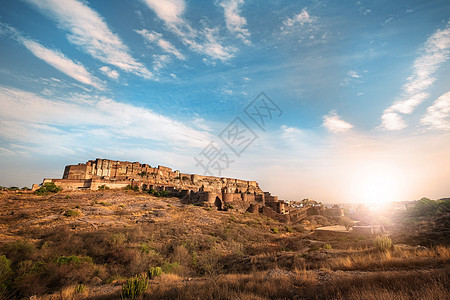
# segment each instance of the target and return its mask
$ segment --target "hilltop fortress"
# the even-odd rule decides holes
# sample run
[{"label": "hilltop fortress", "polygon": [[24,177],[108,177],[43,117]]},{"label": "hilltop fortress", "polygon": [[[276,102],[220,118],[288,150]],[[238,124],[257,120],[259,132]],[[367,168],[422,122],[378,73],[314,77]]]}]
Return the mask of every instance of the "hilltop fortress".
[{"label": "hilltop fortress", "polygon": [[182,198],[185,202],[215,208],[219,210],[229,210],[246,211],[255,213],[259,212],[269,217],[278,219],[285,222],[294,221],[306,216],[306,211],[293,208],[283,201],[267,192],[263,192],[256,181],[247,181],[238,179],[190,174],[185,174],[167,167],[161,166],[155,167],[137,162],[119,161],[104,159],[95,159],[82,164],[66,166],[62,179],[44,179],[43,183],[52,182],[66,190],[96,190],[107,187],[112,189],[123,188],[130,186],[144,190],[167,191],[170,195]]}]

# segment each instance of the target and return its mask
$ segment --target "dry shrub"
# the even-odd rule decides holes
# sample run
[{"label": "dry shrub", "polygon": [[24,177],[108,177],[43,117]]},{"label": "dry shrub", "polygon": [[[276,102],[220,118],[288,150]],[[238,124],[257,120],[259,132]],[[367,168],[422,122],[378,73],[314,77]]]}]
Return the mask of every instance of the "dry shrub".
[{"label": "dry shrub", "polygon": [[[61,290],[60,295],[61,299],[88,299],[89,293],[88,294],[88,289],[83,285],[70,285],[65,287]],[[80,288],[80,286],[84,287],[85,288]]]},{"label": "dry shrub", "polygon": [[323,292],[324,298],[343,299],[406,299],[449,299],[450,293],[448,289],[450,282],[450,270],[448,266],[442,269],[418,272],[416,271],[400,271],[382,272],[354,275],[348,275],[340,278],[334,279],[328,284],[324,286],[325,288]]}]

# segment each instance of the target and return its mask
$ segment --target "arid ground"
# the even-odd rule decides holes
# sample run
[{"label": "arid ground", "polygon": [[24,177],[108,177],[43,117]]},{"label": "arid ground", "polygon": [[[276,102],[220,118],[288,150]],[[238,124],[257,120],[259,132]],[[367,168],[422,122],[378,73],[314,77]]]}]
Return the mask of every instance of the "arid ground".
[{"label": "arid ground", "polygon": [[[338,230],[333,231],[315,230],[319,226],[340,224],[338,219],[321,216],[310,216],[296,224],[284,224],[257,214],[217,211],[202,207],[184,204],[177,198],[156,197],[147,193],[123,190],[64,192],[40,196],[27,192],[2,191],[0,197],[0,298],[65,299],[119,299],[127,280],[137,274],[149,281],[142,298],[147,299],[450,299],[450,249],[448,241],[448,204],[422,216],[418,210],[399,213],[388,227],[388,233],[382,238]],[[160,268],[161,273],[151,273]]]}]

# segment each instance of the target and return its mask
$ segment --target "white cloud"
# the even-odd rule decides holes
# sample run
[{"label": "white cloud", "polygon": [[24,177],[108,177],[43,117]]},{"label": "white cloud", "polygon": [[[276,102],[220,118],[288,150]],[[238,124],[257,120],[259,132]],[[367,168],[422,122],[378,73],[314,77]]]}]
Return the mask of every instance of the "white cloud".
[{"label": "white cloud", "polygon": [[288,35],[292,38],[296,39],[300,42],[306,45],[312,45],[325,42],[327,36],[327,32],[323,30],[322,26],[319,24],[318,19],[320,18],[310,15],[306,7],[299,13],[290,18],[288,17],[282,21],[282,25],[280,28],[282,36]]},{"label": "white cloud", "polygon": [[391,111],[392,112],[385,112],[382,116],[381,118],[384,129],[389,130],[400,130],[406,128],[407,126],[406,122],[403,120],[399,114]]},{"label": "white cloud", "polygon": [[112,79],[113,79],[117,80],[119,77],[119,73],[115,70],[113,70],[107,66],[104,66],[98,69],[104,74]]},{"label": "white cloud", "polygon": [[19,31],[14,28],[0,22],[0,29],[2,34],[6,34],[27,48],[33,55],[42,60],[56,69],[70,77],[84,84],[92,86],[98,89],[104,89],[104,84],[97,78],[88,72],[88,71],[81,63],[73,61],[65,56],[64,54],[57,50],[48,49],[39,43],[24,37]]},{"label": "white cloud", "polygon": [[[156,113],[149,109],[118,102],[113,99],[92,97],[87,95],[74,95],[70,98],[64,100],[58,100],[42,97],[30,92],[0,86],[0,99],[2,106],[0,113],[0,119],[8,124],[2,125],[1,137],[13,140],[41,144],[45,137],[56,135],[61,136],[68,136],[67,139],[82,141],[86,138],[102,139],[109,138],[116,140],[129,138],[139,141],[149,140],[163,143],[167,145],[174,145],[196,147],[203,147],[210,139],[209,134],[188,126],[183,123]],[[56,128],[65,128],[56,130]]]},{"label": "white cloud", "polygon": [[281,136],[284,141],[287,141],[292,143],[294,142],[298,142],[299,138],[303,135],[304,135],[303,131],[299,129],[294,127],[290,127],[285,125],[282,125],[281,128]]},{"label": "white cloud", "polygon": [[421,123],[430,127],[431,129],[450,130],[450,92],[447,92],[439,97],[433,104],[433,105],[427,108],[427,112],[421,120]]},{"label": "white cloud", "polygon": [[153,55],[154,62],[153,69],[156,72],[158,72],[167,65],[167,64],[171,62],[171,58],[167,55]]},{"label": "white cloud", "polygon": [[323,120],[324,120],[322,125],[330,131],[334,133],[344,132],[354,127],[349,123],[341,119],[340,116],[335,113],[330,113],[330,114],[323,116]]},{"label": "white cloud", "polygon": [[93,86],[99,89],[103,89],[103,86],[97,78],[93,76],[88,72],[84,66],[67,58],[60,52],[55,50],[51,50],[44,47],[38,43],[33,41],[24,39],[22,42],[25,47],[29,50],[36,56],[60,71],[69,76],[82,83]]},{"label": "white cloud", "polygon": [[166,40],[162,38],[162,34],[158,33],[154,31],[150,32],[145,29],[141,29],[143,30],[135,30],[135,32],[142,36],[146,41],[155,43],[162,49],[168,53],[169,53],[181,60],[185,60],[186,58],[185,57],[173,44]]},{"label": "white cloud", "polygon": [[396,102],[386,109],[385,109],[381,118],[382,119],[381,128],[388,130],[399,130],[407,127],[400,114],[410,114],[414,111],[416,107],[429,97],[429,94],[425,92],[436,80],[434,74],[438,69],[440,65],[448,60],[450,52],[450,22],[448,22],[446,28],[437,30],[433,35],[429,37],[422,48],[422,55],[415,60],[413,66],[413,74],[407,78],[407,82],[402,86],[402,100]]},{"label": "white cloud", "polygon": [[357,74],[357,72],[353,70],[352,70],[348,72],[348,76],[349,76],[353,78],[360,78],[361,76]]},{"label": "white cloud", "polygon": [[155,12],[160,19],[164,21],[171,26],[175,26],[176,24],[183,23],[182,16],[184,12],[186,6],[184,0],[144,0],[148,7],[155,11]]},{"label": "white cloud", "polygon": [[283,21],[281,29],[284,31],[288,30],[296,26],[302,26],[308,24],[310,24],[316,22],[317,18],[315,17],[310,16],[310,15],[305,7],[300,13],[295,15],[291,18],[287,18]]},{"label": "white cloud", "polygon": [[362,76],[358,74],[355,70],[351,70],[347,72],[347,76],[340,85],[345,86],[351,85],[354,86],[357,84],[359,84],[363,83]]},{"label": "white cloud", "polygon": [[237,49],[231,46],[223,46],[218,36],[218,29],[205,27],[203,30],[194,30],[187,21],[183,19],[183,15],[186,6],[184,0],[143,0],[148,7],[153,10],[160,19],[165,23],[169,30],[176,34],[186,46],[188,46],[191,50],[200,54],[208,56],[213,60],[226,61],[233,57]]},{"label": "white cloud", "polygon": [[190,45],[193,50],[197,52],[206,54],[214,60],[218,60],[225,61],[231,59],[234,55],[234,53],[238,50],[234,47],[230,46],[224,46],[219,42],[218,33],[218,28],[206,28],[201,32],[204,37],[203,43],[201,44],[190,41],[185,41]]},{"label": "white cloud", "polygon": [[219,4],[224,10],[224,14],[227,28],[231,33],[236,34],[238,38],[239,38],[247,45],[252,45],[249,39],[250,35],[248,29],[244,28],[247,24],[246,19],[240,15],[241,11],[240,12],[240,7],[244,4],[244,0],[222,0]]},{"label": "white cloud", "polygon": [[151,71],[150,73],[143,64],[137,61],[132,57],[128,48],[117,35],[112,32],[101,16],[84,2],[73,0],[26,0],[36,7],[44,14],[50,17],[56,21],[59,28],[66,31],[68,40],[72,43],[80,47],[83,51],[104,63],[113,65],[122,70],[133,73],[147,79],[152,77]]}]

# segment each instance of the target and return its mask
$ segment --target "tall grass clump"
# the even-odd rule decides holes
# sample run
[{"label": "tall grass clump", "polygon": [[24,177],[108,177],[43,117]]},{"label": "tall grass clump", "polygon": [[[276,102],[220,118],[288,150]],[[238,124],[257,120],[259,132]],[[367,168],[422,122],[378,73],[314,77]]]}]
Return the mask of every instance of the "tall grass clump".
[{"label": "tall grass clump", "polygon": [[153,279],[153,278],[161,276],[162,272],[162,268],[160,267],[153,267],[148,270],[148,275],[149,279]]},{"label": "tall grass clump", "polygon": [[386,252],[392,248],[392,241],[390,237],[382,236],[377,236],[373,241],[374,246],[377,250],[382,252]]},{"label": "tall grass clump", "polygon": [[137,298],[141,295],[147,290],[149,282],[148,283],[148,278],[146,274],[141,274],[143,275],[137,275],[131,278],[127,279],[127,281],[123,284],[122,288],[121,297],[123,299],[135,299]]}]

